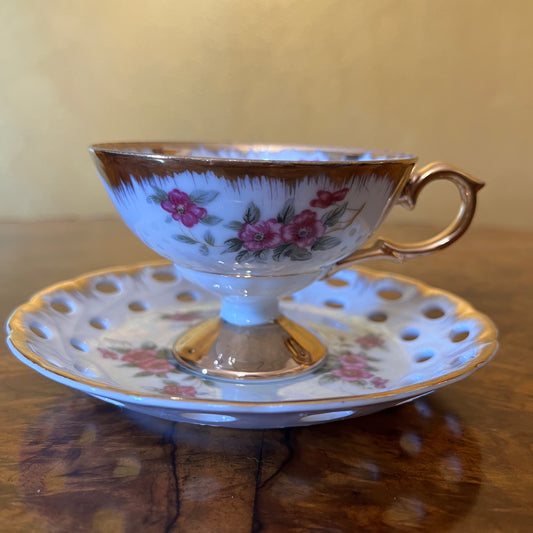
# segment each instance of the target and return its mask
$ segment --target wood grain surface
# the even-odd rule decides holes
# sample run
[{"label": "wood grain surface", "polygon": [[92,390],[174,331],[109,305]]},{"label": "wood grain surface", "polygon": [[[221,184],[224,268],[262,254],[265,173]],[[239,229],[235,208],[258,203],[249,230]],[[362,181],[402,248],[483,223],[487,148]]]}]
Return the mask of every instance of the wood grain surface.
[{"label": "wood grain surface", "polygon": [[[176,424],[129,413],[48,380],[16,361],[4,343],[0,349],[0,532],[32,532],[159,533],[170,532],[391,532],[396,531],[533,532],[533,308],[533,234],[473,228],[460,242],[444,252],[401,265],[389,263],[368,263],[373,268],[403,273],[460,295],[494,320],[500,331],[501,347],[494,361],[467,379],[440,390],[421,400],[370,416],[305,428],[278,430],[245,430]],[[157,257],[132,236],[120,220],[109,220],[0,224],[0,314],[5,321],[13,309],[42,287],[95,269],[144,261]],[[423,227],[386,227],[387,232],[405,240],[428,232]]]}]

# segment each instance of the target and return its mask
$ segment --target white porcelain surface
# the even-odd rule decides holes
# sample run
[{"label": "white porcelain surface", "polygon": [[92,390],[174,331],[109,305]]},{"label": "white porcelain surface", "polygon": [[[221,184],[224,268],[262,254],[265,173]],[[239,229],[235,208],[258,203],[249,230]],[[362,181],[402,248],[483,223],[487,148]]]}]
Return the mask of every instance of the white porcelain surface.
[{"label": "white porcelain surface", "polygon": [[312,330],[326,344],[329,353],[325,365],[313,372],[300,377],[271,383],[229,383],[191,375],[177,367],[169,349],[178,335],[203,320],[218,313],[219,301],[214,295],[185,280],[174,266],[162,262],[93,273],[42,291],[13,314],[8,324],[8,344],[20,360],[49,378],[107,401],[143,413],[176,421],[247,428],[259,428],[307,425],[367,414],[413,399],[464,377],[491,359],[497,349],[497,332],[491,321],[464,301],[446,292],[430,288],[414,280],[364,269],[342,271],[329,281],[317,281],[281,304],[284,314]]}]

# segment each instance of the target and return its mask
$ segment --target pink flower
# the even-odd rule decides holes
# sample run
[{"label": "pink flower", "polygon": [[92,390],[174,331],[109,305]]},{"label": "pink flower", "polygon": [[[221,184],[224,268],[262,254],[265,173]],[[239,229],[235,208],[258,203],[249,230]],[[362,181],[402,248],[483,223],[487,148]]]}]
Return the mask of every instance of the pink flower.
[{"label": "pink flower", "polygon": [[206,209],[203,208],[190,201],[188,194],[185,193],[177,189],[174,189],[168,193],[168,200],[161,201],[161,207],[167,212],[171,213],[173,219],[180,222],[186,227],[190,228],[197,224],[207,213]]},{"label": "pink flower", "polygon": [[280,232],[282,224],[272,218],[265,221],[260,221],[253,224],[246,223],[239,232],[238,236],[243,242],[243,246],[246,250],[254,252],[268,248],[272,249],[283,243],[283,242]]},{"label": "pink flower", "polygon": [[167,360],[161,359],[149,359],[151,360],[146,360],[138,364],[139,368],[151,373],[156,374],[162,374],[174,370],[174,366]]},{"label": "pink flower", "polygon": [[338,191],[332,192],[321,190],[317,192],[317,197],[310,202],[310,206],[315,207],[322,208],[326,208],[330,206],[333,202],[342,201],[345,197],[349,190],[348,188],[344,188]]},{"label": "pink flower", "polygon": [[197,391],[195,387],[191,386],[172,385],[168,385],[164,387],[163,392],[171,396],[177,396],[185,398],[195,398],[197,395]]},{"label": "pink flower", "polygon": [[106,358],[116,360],[119,358],[119,355],[116,353],[112,351],[108,350],[104,348],[98,348],[98,349],[104,358]]},{"label": "pink flower", "polygon": [[389,380],[388,379],[384,379],[377,376],[373,378],[369,381],[377,388],[385,388]]},{"label": "pink flower", "polygon": [[357,367],[342,367],[338,369],[332,371],[331,374],[339,378],[344,381],[355,381],[372,377],[374,375],[362,367]]},{"label": "pink flower", "polygon": [[307,248],[313,245],[317,238],[322,237],[326,231],[326,227],[317,217],[316,213],[310,210],[304,210],[293,218],[291,223],[283,226],[281,232],[281,236],[285,242],[293,242],[299,248]]},{"label": "pink flower", "polygon": [[370,333],[356,339],[357,343],[364,348],[368,349],[385,345],[385,340],[374,334]]},{"label": "pink flower", "polygon": [[137,365],[144,362],[154,360],[157,354],[156,350],[151,350],[133,349],[123,355],[121,359],[126,362],[133,363]]},{"label": "pink flower", "polygon": [[354,368],[365,368],[367,364],[367,361],[365,357],[359,354],[351,354],[345,355],[340,357],[340,362],[342,366],[349,369]]}]

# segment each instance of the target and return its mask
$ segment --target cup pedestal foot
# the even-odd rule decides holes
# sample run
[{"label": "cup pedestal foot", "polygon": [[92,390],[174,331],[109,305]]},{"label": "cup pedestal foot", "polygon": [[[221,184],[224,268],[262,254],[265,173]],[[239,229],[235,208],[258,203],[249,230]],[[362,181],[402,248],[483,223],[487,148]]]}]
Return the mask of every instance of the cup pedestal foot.
[{"label": "cup pedestal foot", "polygon": [[251,326],[245,326],[232,324],[218,317],[209,320],[194,327],[176,341],[173,348],[174,355],[179,364],[195,373],[216,378],[237,381],[255,381],[280,379],[294,377],[318,367],[326,356],[326,348],[318,338],[301,326],[281,315],[270,322]]}]

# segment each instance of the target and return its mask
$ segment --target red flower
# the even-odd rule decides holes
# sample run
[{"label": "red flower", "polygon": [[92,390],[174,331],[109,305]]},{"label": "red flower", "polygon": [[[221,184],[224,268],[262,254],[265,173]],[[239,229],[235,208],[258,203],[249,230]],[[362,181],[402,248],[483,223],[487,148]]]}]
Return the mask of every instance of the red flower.
[{"label": "red flower", "polygon": [[389,380],[381,378],[377,376],[373,378],[369,381],[377,388],[385,388]]},{"label": "red flower", "polygon": [[116,360],[119,358],[119,355],[116,353],[112,351],[108,350],[104,348],[98,348],[98,349],[104,358],[106,358]]},{"label": "red flower", "polygon": [[365,368],[367,364],[367,360],[364,356],[357,354],[351,354],[340,357],[340,362],[344,368],[352,369],[353,368]]},{"label": "red flower", "polygon": [[126,362],[133,363],[138,365],[146,361],[150,361],[154,360],[157,354],[156,350],[151,350],[133,349],[123,355],[121,359]]},{"label": "red flower", "polygon": [[317,217],[316,213],[310,210],[304,210],[293,218],[291,223],[282,227],[281,236],[285,242],[293,242],[298,248],[307,248],[313,245],[317,238],[322,237],[326,231],[326,227]]},{"label": "red flower", "polygon": [[163,390],[164,393],[173,396],[178,396],[184,398],[195,398],[197,394],[196,388],[192,386],[170,385],[166,385]]},{"label": "red flower", "polygon": [[139,368],[151,373],[156,374],[162,374],[174,370],[174,366],[167,360],[161,359],[149,359],[151,360],[146,360],[138,364]]},{"label": "red flower", "polygon": [[246,250],[254,252],[268,248],[272,249],[283,243],[283,242],[280,232],[282,224],[276,221],[277,220],[273,218],[265,221],[260,221],[253,224],[246,223],[239,232],[238,236],[243,242],[243,246]]},{"label": "red flower", "polygon": [[332,371],[331,374],[339,378],[344,381],[357,381],[361,379],[371,378],[373,374],[362,367],[342,367]]},{"label": "red flower", "polygon": [[177,189],[174,189],[168,193],[168,200],[161,201],[161,207],[167,212],[171,213],[173,219],[180,222],[186,227],[190,228],[197,224],[207,213],[206,209],[203,208],[190,201],[188,194],[185,193]]},{"label": "red flower", "polygon": [[370,333],[356,339],[357,343],[364,348],[368,349],[385,345],[385,340],[374,334]]},{"label": "red flower", "polygon": [[343,200],[350,188],[344,188],[340,190],[333,192],[321,190],[317,192],[317,197],[310,202],[310,206],[315,207],[321,208],[325,208],[329,207],[332,203]]}]

